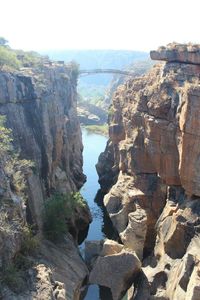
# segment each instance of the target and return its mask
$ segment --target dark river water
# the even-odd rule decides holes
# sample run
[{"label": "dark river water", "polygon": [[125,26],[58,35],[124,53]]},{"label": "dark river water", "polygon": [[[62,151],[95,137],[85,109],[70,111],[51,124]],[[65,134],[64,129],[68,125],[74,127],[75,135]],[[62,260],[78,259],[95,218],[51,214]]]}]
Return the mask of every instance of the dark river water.
[{"label": "dark river water", "polygon": [[[102,240],[105,236],[102,231],[104,227],[104,217],[103,210],[99,207],[95,201],[101,200],[103,199],[97,199],[103,195],[99,195],[98,191],[100,188],[98,181],[98,177],[95,166],[98,160],[100,153],[104,151],[106,144],[107,138],[101,135],[89,132],[82,127],[82,136],[84,148],[83,153],[83,173],[87,176],[87,180],[82,189],[81,188],[81,193],[87,201],[91,211],[93,219],[92,224],[91,222],[86,240]],[[100,288],[96,285],[90,285],[88,289],[87,293],[84,299],[87,300],[96,300],[101,299],[100,294]],[[81,246],[81,250],[84,257],[84,242]],[[108,294],[105,299],[111,299]]]},{"label": "dark river water", "polygon": [[[82,136],[84,148],[83,153],[83,169],[84,173],[87,177],[87,180],[80,192],[87,201],[91,211],[93,219],[92,223],[90,225],[88,233],[86,240],[100,240],[106,237],[111,238],[113,235],[113,231],[112,224],[110,220],[106,215],[104,210],[100,204],[102,202],[103,196],[99,190],[100,188],[98,181],[98,177],[95,166],[98,160],[100,153],[104,151],[106,145],[107,139],[106,137],[98,134],[88,132],[86,129],[82,128]],[[112,299],[109,289],[100,288],[96,285],[90,285],[84,300],[112,300]],[[84,258],[84,242],[79,248]]]},{"label": "dark river water", "polygon": [[90,226],[89,231],[87,236],[87,240],[99,240],[103,238],[102,228],[103,222],[103,214],[102,210],[94,201],[97,193],[100,188],[98,181],[98,177],[95,166],[98,160],[99,154],[104,151],[106,145],[107,139],[106,137],[98,134],[88,132],[86,129],[82,128],[82,136],[84,148],[83,153],[83,173],[87,176],[87,180],[82,189],[81,188],[81,193],[87,201],[91,211],[93,217],[93,221]]}]

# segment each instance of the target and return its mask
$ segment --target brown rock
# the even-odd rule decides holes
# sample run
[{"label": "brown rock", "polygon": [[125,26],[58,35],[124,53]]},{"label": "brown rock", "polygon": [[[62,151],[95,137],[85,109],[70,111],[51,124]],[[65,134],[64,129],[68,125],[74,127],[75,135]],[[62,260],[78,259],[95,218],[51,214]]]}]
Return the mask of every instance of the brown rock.
[{"label": "brown rock", "polygon": [[120,253],[124,247],[124,246],[112,240],[107,239],[104,241],[103,248],[100,254],[101,256],[105,256],[115,254]]},{"label": "brown rock", "polygon": [[136,211],[131,213],[129,213],[128,220],[129,218],[128,225],[125,230],[121,233],[120,232],[120,237],[125,247],[129,248],[136,252],[137,256],[142,260],[143,256],[143,251],[146,238],[147,228],[147,217],[145,211],[141,209],[137,204],[136,207]]},{"label": "brown rock", "polygon": [[195,45],[179,44],[173,43],[168,45],[166,46],[168,47],[161,47],[156,51],[151,51],[150,53],[151,59],[156,60],[163,60],[169,62],[177,62],[195,64],[200,64],[200,45]]},{"label": "brown rock", "polygon": [[76,191],[83,185],[85,178],[82,172],[82,146],[80,125],[77,117],[76,106],[76,81],[71,77],[69,68],[64,65],[60,66],[56,65],[50,66],[45,65],[40,69],[26,69],[23,71],[10,73],[0,72],[0,103],[1,101],[0,114],[6,115],[7,121],[7,126],[12,129],[14,141],[14,145],[19,149],[21,157],[34,161],[35,172],[28,181],[28,201],[33,221],[41,229],[42,223],[41,216],[44,199],[49,195],[50,191],[70,192]]},{"label": "brown rock", "polygon": [[198,300],[200,296],[200,261],[196,262],[195,261],[195,266],[191,275],[188,286],[187,287],[186,299],[189,300]]},{"label": "brown rock", "polygon": [[[199,246],[200,202],[200,170],[199,166],[200,132],[200,123],[199,119],[200,107],[200,45],[180,45],[174,43],[150,53],[153,59],[166,61],[166,63],[157,65],[147,74],[141,78],[131,79],[117,89],[113,97],[113,114],[109,119],[110,126],[109,157],[112,157],[112,164],[107,163],[106,174],[112,174],[110,170],[116,170],[114,183],[104,198],[104,203],[114,226],[117,230],[124,245],[135,250],[140,258],[144,252],[143,268],[144,274],[132,297],[134,299],[162,299],[169,300],[184,299],[200,299],[198,284],[199,280],[198,268],[194,267]],[[108,157],[108,147],[102,157]]]},{"label": "brown rock", "polygon": [[[117,182],[110,191],[104,198],[104,203],[114,226],[117,230],[119,234],[122,234],[123,243],[129,247],[134,246],[133,250],[136,250],[137,241],[132,239],[137,236],[134,232],[138,226],[138,232],[141,230],[144,247],[150,251],[155,239],[154,227],[159,215],[161,209],[163,208],[164,204],[165,189],[162,190],[159,184],[159,180],[156,175],[152,174],[140,175],[134,178],[130,176],[120,173]],[[140,208],[146,215],[141,223],[144,225],[142,231],[139,225],[141,225],[139,220],[132,223],[134,216],[134,211],[136,211],[135,215],[137,215],[136,207]],[[139,256],[144,252],[141,248]],[[134,230],[130,229],[134,223]],[[142,239],[138,236],[138,242]],[[133,212],[133,219],[131,216]]]},{"label": "brown rock", "polygon": [[66,299],[70,299],[79,300],[81,297],[82,290],[82,286],[88,275],[88,270],[77,249],[74,244],[73,240],[69,235],[63,243],[57,246],[50,242],[44,241],[41,247],[42,258],[51,269],[52,271],[53,279],[63,284],[65,291],[66,295]]},{"label": "brown rock", "polygon": [[95,260],[100,254],[101,253],[104,242],[103,240],[97,241],[93,240],[91,241],[87,241],[86,239],[85,244],[85,260],[88,266],[91,266]]},{"label": "brown rock", "polygon": [[[26,219],[33,225],[33,232],[37,231],[41,237],[43,219],[44,201],[54,191],[65,193],[75,192],[81,187],[85,180],[82,170],[82,149],[81,132],[76,110],[76,80],[68,67],[49,64],[35,69],[28,69],[12,72],[0,71],[0,114],[6,115],[7,121],[6,126],[12,129],[14,147],[22,158],[29,159],[34,162],[34,168],[25,174],[27,178],[25,195],[23,199],[12,181],[15,174],[19,177],[20,169],[17,169],[18,173],[7,174],[2,167],[3,163],[7,158],[1,159],[0,170],[0,269],[2,280],[2,270],[8,266],[15,264],[15,260],[21,249],[24,238],[23,233],[24,226],[27,226]],[[13,300],[46,299],[50,300],[57,299],[69,299],[80,300],[82,291],[82,286],[88,275],[88,271],[71,237],[67,236],[62,244],[56,245],[46,241],[41,241],[40,250],[37,259],[31,257],[34,267],[27,270],[20,270],[22,277],[27,279],[22,293],[18,295],[0,282],[0,298]],[[86,228],[91,219],[88,207],[77,209],[72,223],[76,232]],[[24,199],[27,200],[27,210],[24,204]]]},{"label": "brown rock", "polygon": [[131,285],[133,283],[134,279],[138,274],[142,265],[136,255],[132,252],[127,250],[122,250],[121,252],[116,254],[110,255],[103,257],[98,257],[92,270],[89,277],[89,282],[92,284],[96,284],[108,287],[111,289],[113,298],[115,300],[121,300],[126,291]]},{"label": "brown rock", "polygon": [[[180,159],[179,168],[181,183],[185,190],[188,195],[195,195],[200,196],[199,180],[200,180],[199,173],[200,175],[199,162],[198,164],[200,153],[200,124],[199,120],[200,102],[199,104],[200,96],[200,86],[189,86],[184,92],[183,96],[181,113],[180,114],[179,124],[181,132],[179,139],[179,151]],[[190,153],[190,155],[187,154]]]}]

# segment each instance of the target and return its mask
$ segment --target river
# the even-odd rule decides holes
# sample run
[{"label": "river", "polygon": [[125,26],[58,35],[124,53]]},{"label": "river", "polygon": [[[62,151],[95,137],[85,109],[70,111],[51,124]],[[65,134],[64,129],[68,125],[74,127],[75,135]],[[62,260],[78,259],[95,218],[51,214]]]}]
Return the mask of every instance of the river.
[{"label": "river", "polygon": [[100,188],[98,181],[98,177],[95,166],[98,160],[99,154],[104,151],[106,145],[107,139],[106,137],[101,135],[89,132],[86,129],[82,128],[82,136],[84,148],[83,153],[83,173],[87,176],[87,180],[82,189],[81,188],[81,193],[88,203],[91,212],[93,217],[93,221],[89,228],[89,231],[87,236],[87,240],[99,240],[103,238],[102,228],[103,224],[103,214],[102,210],[94,201],[97,192]]},{"label": "river", "polygon": [[[88,233],[86,240],[100,240],[106,237],[111,238],[113,237],[113,228],[112,224],[110,220],[106,215],[105,211],[102,207],[97,205],[97,203],[101,203],[103,195],[99,192],[100,186],[98,182],[98,177],[95,166],[98,160],[100,153],[104,151],[106,145],[107,139],[106,137],[99,134],[88,132],[86,129],[82,128],[82,137],[84,149],[83,152],[83,173],[87,176],[87,180],[81,190],[81,194],[87,201],[91,211],[93,219],[92,223],[90,225]],[[110,290],[106,288],[101,287],[100,289],[98,285],[90,285],[84,300],[110,300],[112,299]],[[84,254],[84,242],[80,247],[80,251]],[[125,300],[126,296],[122,299]]]},{"label": "river", "polygon": [[[81,193],[87,201],[91,211],[93,219],[92,223],[90,225],[88,233],[86,240],[100,240],[106,237],[103,231],[105,226],[104,222],[105,218],[102,208],[97,205],[95,201],[98,201],[98,197],[101,197],[101,194],[97,193],[100,188],[98,181],[98,177],[95,166],[98,160],[99,154],[104,150],[106,145],[107,139],[106,137],[101,135],[89,132],[86,129],[82,128],[82,136],[84,148],[83,153],[83,173],[87,176],[87,180],[82,189],[81,188]],[[97,285],[90,285],[88,289],[87,293],[84,299],[87,300],[96,300],[101,299],[103,300],[101,296],[102,292]],[[84,252],[84,242],[81,246],[81,251]],[[103,299],[111,299],[109,294]]]}]

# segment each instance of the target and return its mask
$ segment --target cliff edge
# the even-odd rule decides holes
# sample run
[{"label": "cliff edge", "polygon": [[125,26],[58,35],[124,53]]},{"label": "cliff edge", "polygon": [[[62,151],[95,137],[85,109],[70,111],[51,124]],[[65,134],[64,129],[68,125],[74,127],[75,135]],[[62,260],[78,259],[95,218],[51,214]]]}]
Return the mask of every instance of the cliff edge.
[{"label": "cliff edge", "polygon": [[142,77],[127,81],[117,89],[113,97],[113,102],[109,119],[109,140],[105,152],[100,156],[97,168],[102,188],[108,192],[104,199],[104,204],[124,246],[134,251],[143,263],[142,273],[129,299],[164,299],[168,300],[185,299],[200,299],[199,283],[200,257],[198,252],[200,241],[199,229],[200,219],[200,170],[199,166],[200,148],[200,125],[199,121],[200,105],[200,45],[190,45],[170,44],[166,47],[162,47],[150,53],[153,60],[162,60],[166,62],[155,65],[150,72]]},{"label": "cliff edge", "polygon": [[[69,232],[62,241],[56,244],[46,240],[43,236],[44,206],[48,198],[56,192],[69,194],[78,191],[85,181],[85,176],[82,170],[82,145],[81,132],[76,109],[77,94],[76,89],[76,75],[74,70],[70,67],[49,62],[48,64],[33,68],[24,68],[19,71],[0,71],[0,114],[6,117],[6,127],[12,130],[13,147],[2,154],[0,149],[1,160],[0,167],[0,288],[0,299],[80,299],[82,291],[82,286],[87,281],[88,271],[77,249],[77,242],[80,232],[86,229],[91,219],[87,205],[80,207],[68,223]],[[24,186],[23,194],[16,188],[17,181],[13,182],[12,177],[23,173],[22,181]],[[16,166],[8,166],[7,162],[11,159],[10,152],[19,153]],[[34,164],[24,172],[18,165],[18,161],[26,162],[27,159]],[[37,248],[37,254],[32,256],[33,248]]]}]

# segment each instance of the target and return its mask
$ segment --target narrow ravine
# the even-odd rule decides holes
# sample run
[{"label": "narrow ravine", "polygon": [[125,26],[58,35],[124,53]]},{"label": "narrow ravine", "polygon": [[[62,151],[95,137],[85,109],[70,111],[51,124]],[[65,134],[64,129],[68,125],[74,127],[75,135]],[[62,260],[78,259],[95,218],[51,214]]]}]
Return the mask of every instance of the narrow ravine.
[{"label": "narrow ravine", "polygon": [[[93,219],[92,223],[90,225],[88,233],[86,240],[100,240],[104,238],[104,235],[102,231],[102,227],[104,226],[103,221],[103,213],[101,209],[94,201],[97,193],[100,187],[98,181],[98,176],[95,168],[95,164],[97,163],[99,155],[102,151],[104,151],[107,139],[106,137],[95,133],[89,133],[86,129],[82,128],[82,138],[84,147],[83,154],[83,173],[87,176],[87,180],[82,189],[81,188],[81,193],[88,203]],[[84,299],[87,300],[95,299],[99,299],[99,290],[98,286],[94,285],[90,285],[87,294]],[[80,247],[84,257],[84,245],[85,245],[84,241]]]},{"label": "narrow ravine", "polygon": [[[88,177],[86,182],[81,190],[81,193],[88,203],[93,219],[92,223],[90,225],[88,233],[86,239],[80,246],[80,250],[84,258],[85,241],[93,240],[99,240],[107,238],[112,238],[113,234],[113,227],[111,221],[107,216],[102,207],[96,204],[102,202],[102,194],[100,190],[100,186],[98,182],[98,177],[95,166],[98,160],[100,154],[105,148],[107,140],[105,136],[99,134],[93,133],[88,132],[86,129],[82,128],[82,138],[84,147],[83,154],[83,168],[84,174]],[[110,290],[106,288],[101,287],[100,289],[98,285],[90,285],[84,300],[111,300],[112,298]],[[124,300],[127,298],[124,296]]]},{"label": "narrow ravine", "polygon": [[84,148],[83,153],[83,173],[87,176],[87,180],[80,192],[87,201],[91,211],[93,219],[92,223],[90,225],[87,237],[87,240],[99,240],[104,237],[102,232],[103,220],[103,213],[101,209],[94,201],[96,195],[100,187],[98,181],[98,177],[95,166],[98,160],[99,154],[104,151],[107,139],[105,136],[94,133],[89,133],[86,129],[82,128],[82,136]]}]

